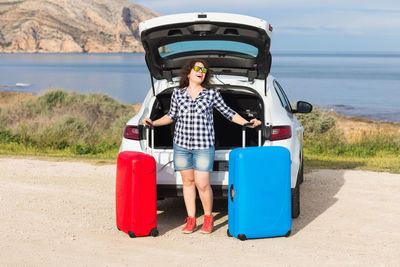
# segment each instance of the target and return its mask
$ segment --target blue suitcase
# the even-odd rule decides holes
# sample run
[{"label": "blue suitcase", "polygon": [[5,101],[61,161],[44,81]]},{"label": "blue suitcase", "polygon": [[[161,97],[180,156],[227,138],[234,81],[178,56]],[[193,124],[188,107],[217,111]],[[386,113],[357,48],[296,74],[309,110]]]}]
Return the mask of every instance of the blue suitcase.
[{"label": "blue suitcase", "polygon": [[[229,155],[229,186],[228,209],[228,236],[232,236],[244,241],[249,238],[259,238],[283,236],[289,237],[291,230],[291,177],[290,173],[291,165],[290,153],[287,148],[274,146],[276,147],[257,147],[237,148],[232,150]],[[245,126],[243,129],[243,144],[245,140]],[[261,142],[261,131],[259,131],[259,145]]]}]

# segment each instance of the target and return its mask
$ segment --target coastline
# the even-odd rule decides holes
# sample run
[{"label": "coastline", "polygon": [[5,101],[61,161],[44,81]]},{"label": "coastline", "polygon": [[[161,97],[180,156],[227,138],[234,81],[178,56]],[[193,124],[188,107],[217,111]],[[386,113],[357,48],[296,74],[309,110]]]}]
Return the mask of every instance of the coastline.
[{"label": "coastline", "polygon": [[[343,114],[347,116],[361,116],[377,121],[387,121],[400,122],[400,108],[395,100],[400,98],[398,87],[400,83],[400,57],[394,57],[390,60],[391,64],[382,68],[378,68],[387,61],[388,53],[375,53],[371,55],[365,53],[354,55],[350,52],[331,52],[328,57],[324,53],[303,51],[297,52],[286,51],[275,54],[274,61],[271,68],[271,74],[281,83],[290,101],[303,100],[327,110],[333,109],[338,114]],[[94,54],[88,53],[62,54],[58,53],[50,54],[26,54],[3,54],[0,58],[0,83],[9,87],[1,87],[0,90],[18,91],[39,93],[49,88],[63,88],[69,91],[73,90],[79,92],[103,92],[124,103],[141,103],[151,86],[150,76],[142,53],[108,53]],[[30,85],[25,87],[16,86],[17,84]]]}]

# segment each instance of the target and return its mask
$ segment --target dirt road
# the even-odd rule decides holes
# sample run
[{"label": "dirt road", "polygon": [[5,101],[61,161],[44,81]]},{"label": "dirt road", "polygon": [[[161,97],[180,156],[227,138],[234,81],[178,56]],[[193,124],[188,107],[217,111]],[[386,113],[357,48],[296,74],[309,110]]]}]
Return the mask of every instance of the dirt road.
[{"label": "dirt road", "polygon": [[[379,265],[400,266],[400,175],[360,171],[328,170],[315,171],[305,175],[305,180],[301,188],[301,216],[292,223],[292,235],[288,238],[280,238],[240,241],[226,236],[227,224],[227,207],[225,201],[216,201],[214,215],[216,219],[215,231],[209,236],[196,232],[188,236],[180,233],[185,215],[183,200],[168,199],[158,202],[158,217],[160,236],[132,239],[116,229],[114,201],[115,165],[98,166],[77,162],[57,162],[28,159],[11,159],[2,157],[0,163],[0,266],[7,266],[158,266],[163,265],[182,266],[205,266],[247,265],[251,266],[282,265],[308,266],[312,264],[325,265]],[[201,226],[203,217],[197,220]]]}]

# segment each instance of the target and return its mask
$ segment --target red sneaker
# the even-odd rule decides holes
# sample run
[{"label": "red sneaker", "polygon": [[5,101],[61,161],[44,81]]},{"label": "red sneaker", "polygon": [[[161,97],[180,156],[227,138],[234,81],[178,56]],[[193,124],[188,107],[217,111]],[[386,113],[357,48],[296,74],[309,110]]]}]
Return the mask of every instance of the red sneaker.
[{"label": "red sneaker", "polygon": [[202,228],[200,230],[201,233],[208,234],[212,232],[213,226],[213,216],[211,215],[204,215],[204,222]]},{"label": "red sneaker", "polygon": [[187,222],[186,226],[182,229],[182,233],[188,234],[193,232],[196,226],[196,218],[194,217],[187,217],[184,222]]}]

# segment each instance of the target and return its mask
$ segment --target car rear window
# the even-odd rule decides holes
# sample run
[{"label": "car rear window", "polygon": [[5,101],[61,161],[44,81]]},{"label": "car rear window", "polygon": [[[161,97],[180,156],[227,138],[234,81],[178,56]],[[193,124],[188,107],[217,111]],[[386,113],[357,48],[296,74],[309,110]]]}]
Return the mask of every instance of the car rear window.
[{"label": "car rear window", "polygon": [[160,57],[165,58],[175,58],[184,55],[188,53],[194,54],[215,53],[221,53],[225,55],[240,57],[245,58],[256,58],[259,50],[255,47],[246,43],[238,42],[234,41],[214,40],[197,40],[195,41],[187,41],[177,42],[166,45],[160,46],[158,50]]}]

